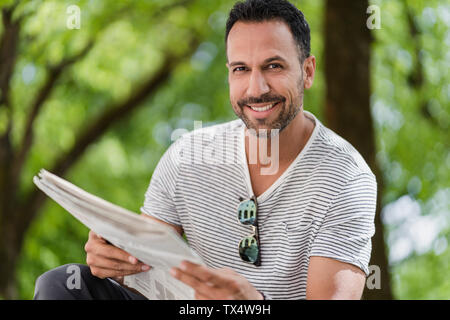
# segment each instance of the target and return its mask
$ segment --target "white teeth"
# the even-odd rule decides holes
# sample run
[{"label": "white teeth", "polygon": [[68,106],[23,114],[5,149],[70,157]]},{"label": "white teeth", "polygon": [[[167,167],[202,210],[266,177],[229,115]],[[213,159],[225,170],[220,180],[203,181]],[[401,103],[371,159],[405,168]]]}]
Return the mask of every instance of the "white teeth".
[{"label": "white teeth", "polygon": [[273,103],[275,104],[271,104],[263,107],[254,107],[250,106],[251,109],[255,111],[260,112],[266,111],[272,108],[276,103]]}]

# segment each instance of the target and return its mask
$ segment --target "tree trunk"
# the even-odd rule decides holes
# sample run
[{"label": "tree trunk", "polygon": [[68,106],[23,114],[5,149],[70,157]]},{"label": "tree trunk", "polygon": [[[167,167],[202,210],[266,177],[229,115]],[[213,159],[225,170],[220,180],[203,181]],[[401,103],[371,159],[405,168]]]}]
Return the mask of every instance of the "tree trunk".
[{"label": "tree trunk", "polygon": [[15,216],[11,213],[15,206],[14,199],[15,192],[10,187],[10,181],[11,173],[10,169],[13,157],[12,149],[9,140],[9,134],[0,138],[0,299],[10,299],[15,297],[14,271],[19,252],[17,245],[14,221]]},{"label": "tree trunk", "polygon": [[0,226],[0,244],[1,242],[0,251],[0,299],[12,299],[17,298],[15,275],[15,271],[18,259],[19,259],[21,246],[23,241],[23,235],[19,235],[17,231],[14,227],[11,222],[9,223],[2,223]]},{"label": "tree trunk", "polygon": [[381,205],[381,196],[383,192],[383,183],[381,173],[376,162],[376,152],[375,139],[370,107],[370,45],[372,38],[369,30],[366,25],[366,21],[369,16],[366,12],[369,5],[367,0],[327,0],[325,15],[325,49],[324,47],[326,86],[325,121],[328,127],[350,142],[362,155],[377,177],[378,191],[375,225],[376,231],[372,241],[372,253],[370,265],[377,265],[381,272],[381,289],[370,289],[366,288],[363,295],[363,299],[392,299],[389,269],[383,233],[383,225],[380,217]]},{"label": "tree trunk", "polygon": [[14,151],[11,143],[12,119],[12,107],[10,103],[10,82],[16,61],[20,30],[20,19],[12,20],[15,5],[10,8],[4,8],[1,10],[3,29],[0,40],[0,108],[6,108],[7,122],[6,129],[0,133],[0,299],[3,298],[7,299],[15,297],[15,291],[14,272],[19,253],[17,245],[22,243],[17,241],[16,234],[14,226],[14,219],[13,208],[15,207],[16,191],[11,185],[12,167],[14,160]]}]

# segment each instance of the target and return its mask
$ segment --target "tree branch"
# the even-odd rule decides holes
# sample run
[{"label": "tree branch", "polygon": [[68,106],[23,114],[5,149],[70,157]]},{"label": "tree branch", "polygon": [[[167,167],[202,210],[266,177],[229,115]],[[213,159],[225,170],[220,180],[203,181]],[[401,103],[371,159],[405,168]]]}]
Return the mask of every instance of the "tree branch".
[{"label": "tree branch", "polygon": [[[160,87],[169,77],[176,65],[183,57],[166,59],[166,62],[163,67],[126,101],[119,105],[107,108],[106,112],[79,134],[74,146],[66,155],[57,160],[51,171],[58,175],[62,175],[77,161],[88,146],[99,138],[116,122],[120,119],[129,115],[133,110],[137,109],[144,100],[156,92],[158,87]],[[25,200],[19,204],[20,207],[15,210],[20,212],[21,214],[14,216],[14,223],[17,227],[19,232],[25,232],[31,222],[37,214],[39,209],[45,200],[45,195],[37,189],[33,189],[28,195],[24,197]],[[194,0],[180,0],[162,7],[156,12],[165,11],[171,8],[182,5],[186,5]],[[189,51],[184,56],[189,56],[197,48],[199,40],[195,37],[192,42]]]},{"label": "tree branch", "polygon": [[[199,39],[195,39],[189,47],[190,50],[181,57],[168,57],[160,68],[138,89],[126,100],[117,105],[106,108],[106,111],[83,130],[78,136],[72,149],[56,161],[54,165],[49,171],[62,177],[67,171],[82,155],[89,145],[97,140],[112,126],[120,120],[130,116],[132,112],[139,108],[145,100],[154,95],[163,84],[169,79],[175,68],[183,58],[190,56],[197,48]],[[16,222],[19,226],[19,230],[26,230],[29,224],[35,217],[39,209],[45,200],[45,195],[39,190],[35,188],[26,199],[20,210],[21,214]]]},{"label": "tree branch", "polygon": [[422,31],[415,18],[414,12],[410,6],[409,7],[405,0],[403,2],[404,9],[406,13],[409,32],[412,40],[414,53],[414,61],[412,70],[407,79],[409,86],[417,93],[418,97],[420,114],[433,125],[441,129],[445,130],[437,119],[430,113],[430,106],[431,102],[426,93],[426,82],[424,69],[425,67],[421,54],[422,47],[420,38]]},{"label": "tree branch", "polygon": [[[55,84],[65,69],[85,56],[93,46],[93,41],[90,41],[86,47],[78,54],[70,58],[64,60],[56,66],[52,66],[48,68],[48,75],[47,80],[37,95],[31,106],[29,115],[26,123],[24,135],[18,151],[16,155],[12,169],[12,183],[17,186],[20,177],[20,173],[26,159],[26,157],[32,145],[33,135],[33,124],[40,110],[44,103],[50,95],[55,86]],[[179,0],[181,1],[171,3],[160,8],[152,15],[159,16],[164,11],[166,11],[178,6],[184,6],[193,1],[191,0]]]},{"label": "tree branch", "polygon": [[134,93],[125,101],[118,105],[106,108],[106,111],[94,121],[79,134],[75,144],[70,151],[58,160],[51,171],[58,175],[63,175],[66,171],[80,156],[90,144],[94,142],[115,123],[127,116],[134,110],[152,93],[166,81],[176,65],[174,58],[168,58],[165,62],[155,74],[151,77]]},{"label": "tree branch", "polygon": [[12,168],[12,180],[13,188],[18,185],[21,170],[25,161],[27,155],[32,145],[33,137],[33,124],[45,102],[51,94],[57,81],[60,77],[63,71],[84,57],[93,47],[93,41],[90,41],[79,53],[69,58],[65,59],[55,66],[48,66],[48,76],[46,81],[39,91],[31,105],[29,115],[26,123],[25,130],[21,144],[15,156],[14,164]]},{"label": "tree branch", "polygon": [[420,53],[421,48],[420,41],[420,34],[419,27],[416,22],[412,9],[407,5],[406,1],[403,1],[404,8],[406,13],[409,32],[411,37],[414,49],[414,55],[415,59],[413,69],[411,73],[408,78],[408,82],[411,87],[418,90],[423,86],[424,82],[424,78],[423,65]]},{"label": "tree branch", "polygon": [[157,9],[152,15],[155,17],[161,16],[165,15],[167,11],[171,9],[180,6],[184,6],[185,8],[188,4],[193,2],[195,0],[181,0],[176,2],[170,3]]}]

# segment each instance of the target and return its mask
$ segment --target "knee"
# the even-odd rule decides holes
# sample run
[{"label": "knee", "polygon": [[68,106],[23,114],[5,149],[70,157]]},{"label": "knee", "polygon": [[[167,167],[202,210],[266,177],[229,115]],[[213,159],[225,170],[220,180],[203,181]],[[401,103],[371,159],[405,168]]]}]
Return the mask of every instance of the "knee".
[{"label": "knee", "polygon": [[77,282],[80,283],[83,276],[90,274],[90,270],[88,266],[79,264],[66,264],[46,272],[38,277],[35,284],[35,288],[34,299],[39,300],[52,299],[62,299],[69,298],[68,290],[72,286],[77,286]]}]

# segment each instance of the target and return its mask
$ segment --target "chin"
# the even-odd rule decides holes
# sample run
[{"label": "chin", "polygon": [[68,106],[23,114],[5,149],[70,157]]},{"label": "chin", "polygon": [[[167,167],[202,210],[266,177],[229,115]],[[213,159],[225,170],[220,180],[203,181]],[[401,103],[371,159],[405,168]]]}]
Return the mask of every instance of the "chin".
[{"label": "chin", "polygon": [[256,133],[254,135],[258,137],[262,137],[262,138],[270,136],[275,136],[279,134],[280,129],[278,128],[263,126],[256,126],[253,124],[249,126],[247,124],[247,129],[249,129],[250,134]]}]

